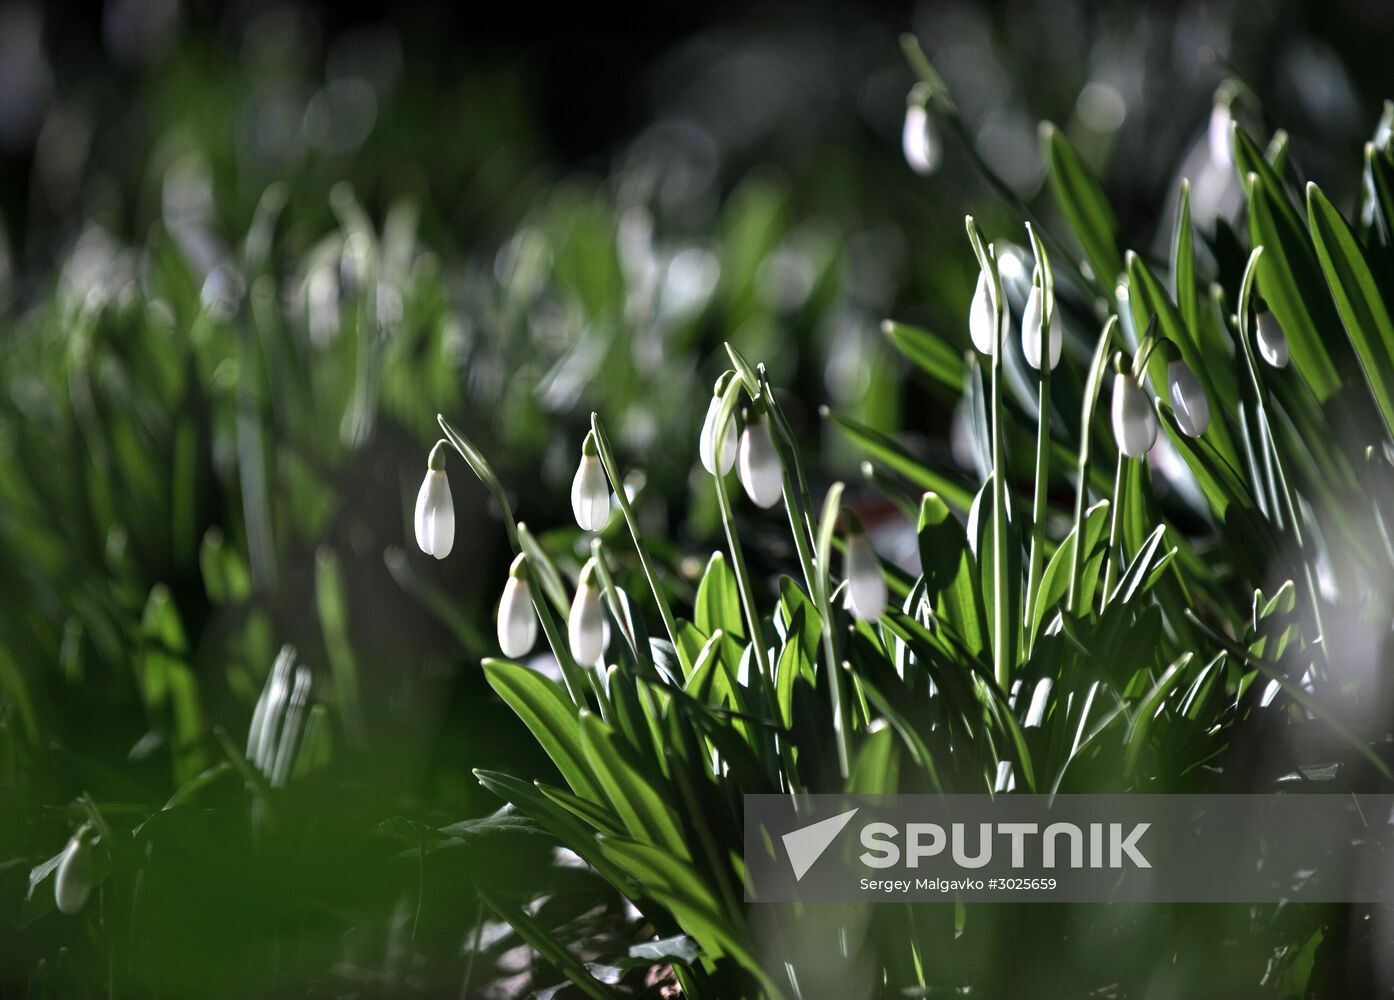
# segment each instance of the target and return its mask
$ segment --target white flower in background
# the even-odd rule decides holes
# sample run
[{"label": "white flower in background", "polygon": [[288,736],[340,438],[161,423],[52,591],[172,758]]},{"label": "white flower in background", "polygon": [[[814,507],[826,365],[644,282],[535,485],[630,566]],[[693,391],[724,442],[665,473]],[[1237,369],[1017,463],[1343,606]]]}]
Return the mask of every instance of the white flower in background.
[{"label": "white flower in background", "polygon": [[[980,272],[974,295],[970,307],[969,326],[971,339],[975,349],[982,354],[991,355],[995,349],[991,332],[992,320],[992,301],[988,286],[986,275]],[[1008,333],[1008,318],[1005,308],[1000,313],[999,343],[1005,340]]]},{"label": "white flower in background", "polygon": [[582,567],[577,589],[568,617],[568,642],[572,656],[580,664],[590,666],[600,662],[609,640],[609,626],[596,577],[598,571],[593,558]]},{"label": "white flower in background", "polygon": [[504,655],[510,658],[518,658],[530,652],[536,642],[538,622],[532,603],[526,569],[525,556],[520,553],[511,565],[508,578],[499,603],[497,622],[497,635],[500,648]]},{"label": "white flower in background", "polygon": [[443,440],[437,443],[430,453],[427,473],[418,494],[415,510],[414,524],[417,542],[423,552],[443,560],[452,550],[455,532],[455,521],[452,495],[445,471],[445,450],[447,443]]},{"label": "white flower in background", "polygon": [[[1040,328],[1043,296],[1042,291],[1038,286],[1033,285],[1023,312],[1022,321],[1022,346],[1026,361],[1033,368],[1039,370],[1041,366],[1040,347]],[[1060,361],[1063,337],[1058,308],[1052,308],[1048,329],[1049,369],[1053,371]]]},{"label": "white flower in background", "polygon": [[916,84],[909,96],[902,133],[902,148],[907,163],[915,173],[924,176],[933,173],[938,167],[942,159],[940,143],[924,103],[929,94],[923,84]]},{"label": "white flower in background", "polygon": [[70,915],[78,913],[85,905],[92,887],[93,869],[90,846],[81,830],[70,839],[59,863],[54,883],[55,903],[60,912]]},{"label": "white flower in background", "polygon": [[573,514],[578,524],[583,530],[597,532],[602,530],[609,521],[611,497],[608,479],[598,454],[598,446],[593,430],[584,439],[581,459],[572,484],[571,499]]},{"label": "white flower in background", "polygon": [[[722,397],[734,374],[728,372],[718,380],[702,426],[699,443],[699,457],[704,468],[711,474],[716,475],[717,441],[717,427]],[[729,419],[722,429],[722,442],[720,452],[721,466],[720,475],[727,475],[735,464],[737,451],[733,430],[733,421]]]},{"label": "white flower in background", "polygon": [[1184,433],[1192,438],[1202,436],[1208,427],[1210,415],[1207,397],[1198,379],[1185,361],[1178,358],[1170,362],[1167,367],[1169,392],[1177,423]]},{"label": "white flower in background", "polygon": [[850,521],[846,537],[844,568],[847,584],[846,605],[856,618],[867,621],[876,621],[885,613],[888,599],[887,584],[879,561],[859,521],[849,514]]},{"label": "white flower in background", "polygon": [[768,414],[761,413],[749,421],[740,437],[738,475],[745,492],[756,505],[767,509],[775,505],[782,497],[782,466],[772,438]]},{"label": "white flower in background", "polygon": [[1287,366],[1289,359],[1289,351],[1287,339],[1284,331],[1274,315],[1266,308],[1256,314],[1256,342],[1261,356],[1270,366],[1281,369]]},{"label": "white flower in background", "polygon": [[1112,402],[1112,420],[1114,436],[1119,449],[1127,457],[1140,458],[1149,451],[1155,442],[1158,428],[1155,415],[1147,395],[1130,373],[1120,372],[1115,375]]},{"label": "white flower in background", "polygon": [[1232,156],[1230,148],[1230,136],[1233,117],[1230,102],[1224,99],[1217,99],[1212,109],[1207,128],[1207,142],[1210,159],[1215,166],[1227,171],[1232,165]]}]

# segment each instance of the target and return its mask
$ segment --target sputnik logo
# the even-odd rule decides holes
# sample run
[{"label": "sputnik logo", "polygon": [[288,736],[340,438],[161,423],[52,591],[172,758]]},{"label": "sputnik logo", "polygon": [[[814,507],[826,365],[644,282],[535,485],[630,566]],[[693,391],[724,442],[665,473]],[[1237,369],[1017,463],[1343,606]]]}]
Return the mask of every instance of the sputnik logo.
[{"label": "sputnik logo", "polygon": [[807,872],[848,824],[860,808],[854,808],[846,812],[792,831],[783,835],[782,840],[796,881],[800,881]]}]

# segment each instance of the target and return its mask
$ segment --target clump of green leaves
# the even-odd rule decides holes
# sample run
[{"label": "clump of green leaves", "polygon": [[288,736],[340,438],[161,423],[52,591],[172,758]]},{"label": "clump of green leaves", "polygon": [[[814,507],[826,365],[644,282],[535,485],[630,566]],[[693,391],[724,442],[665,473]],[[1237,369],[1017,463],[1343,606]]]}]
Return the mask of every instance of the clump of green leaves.
[{"label": "clump of green leaves", "polygon": [[[485,660],[484,674],[553,760],[556,778],[532,783],[484,770],[479,781],[566,845],[637,908],[633,938],[689,942],[683,955],[665,955],[688,996],[801,996],[814,976],[820,989],[1002,992],[1013,980],[994,948],[1011,927],[1032,945],[1012,958],[1093,990],[1113,982],[1141,994],[1186,941],[1195,946],[1170,980],[1192,990],[1213,983],[1217,962],[1232,990],[1290,995],[1313,974],[1312,944],[1339,915],[1323,909],[1210,911],[1180,928],[1177,908],[1012,912],[917,904],[874,915],[836,908],[799,924],[799,940],[773,938],[742,900],[741,796],[755,793],[1267,790],[1320,779],[1332,790],[1389,788],[1387,719],[1351,711],[1382,661],[1370,658],[1363,683],[1343,654],[1352,635],[1384,636],[1394,607],[1394,555],[1387,543],[1394,363],[1388,148],[1367,149],[1365,223],[1352,226],[1311,183],[1300,197],[1281,140],[1264,152],[1237,126],[1230,135],[1250,247],[1237,257],[1228,250],[1243,237],[1221,220],[1213,234],[1195,231],[1183,182],[1168,260],[1152,261],[1119,245],[1116,222],[1097,178],[1058,128],[1040,133],[1060,232],[1035,219],[1025,248],[967,227],[983,278],[986,354],[958,355],[959,340],[888,322],[886,335],[937,384],[965,396],[979,481],[922,461],[899,442],[838,414],[827,417],[873,464],[867,491],[881,490],[916,534],[919,567],[882,566],[893,607],[868,621],[848,611],[835,553],[848,544],[845,485],[829,485],[818,505],[767,373],[735,350],[714,404],[715,427],[769,412],[784,473],[782,512],[738,511],[721,462],[706,463],[726,536],[688,595],[667,546],[641,529],[648,493],[626,497],[627,473],[596,415],[591,427],[623,516],[593,536],[557,535],[547,547],[507,525],[535,585],[530,589],[566,686],[514,661]],[[554,621],[567,612],[564,582],[581,554],[600,570],[612,642],[596,666],[574,663]],[[590,996],[639,987],[634,979],[595,977],[572,954],[593,944],[528,920],[516,904],[490,903],[544,958]],[[1014,339],[990,346],[1003,316],[1035,292],[1035,358],[1047,357],[1055,313],[1063,317],[1065,347],[1059,368],[1030,366]],[[740,534],[789,535],[787,572],[756,576]],[[942,83],[912,41],[907,44],[936,112],[964,131]],[[1259,361],[1256,326],[1277,322],[1292,347],[1287,368]],[[449,439],[511,514],[489,461],[442,418]],[[1098,953],[1069,944],[1067,926],[1080,939],[1127,943]],[[1112,425],[1103,393],[1110,362],[1117,374]],[[846,957],[834,974],[820,958],[830,948]]]}]

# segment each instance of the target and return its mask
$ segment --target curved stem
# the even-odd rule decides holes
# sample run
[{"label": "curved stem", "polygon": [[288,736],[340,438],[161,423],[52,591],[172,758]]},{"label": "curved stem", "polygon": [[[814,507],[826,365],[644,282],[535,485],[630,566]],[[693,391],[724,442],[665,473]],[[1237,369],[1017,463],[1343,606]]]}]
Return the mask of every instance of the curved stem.
[{"label": "curved stem", "polygon": [[670,606],[641,535],[636,517],[627,497],[610,444],[598,414],[592,413],[591,422],[598,446],[600,459],[609,479],[617,501],[631,534],[641,567],[650,586],[670,640],[674,647],[685,674],[690,674],[692,666],[682,646],[678,641],[678,628]]}]

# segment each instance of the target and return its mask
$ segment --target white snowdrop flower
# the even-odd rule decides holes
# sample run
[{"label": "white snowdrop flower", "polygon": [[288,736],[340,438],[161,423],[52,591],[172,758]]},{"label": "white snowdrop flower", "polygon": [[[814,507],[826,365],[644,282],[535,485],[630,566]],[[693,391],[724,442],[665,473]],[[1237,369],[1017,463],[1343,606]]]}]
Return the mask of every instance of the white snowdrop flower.
[{"label": "white snowdrop flower", "polygon": [[1210,158],[1215,167],[1228,171],[1232,164],[1232,156],[1230,148],[1230,134],[1233,117],[1230,105],[1227,101],[1218,101],[1213,105],[1207,128],[1207,143]]},{"label": "white snowdrop flower", "polygon": [[[716,425],[721,407],[722,397],[734,373],[728,373],[717,381],[704,421],[699,440],[699,456],[703,466],[709,474],[716,475],[717,439],[717,429]],[[720,451],[721,465],[720,474],[724,476],[729,473],[735,463],[737,450],[733,432],[733,421],[728,420],[722,431],[722,443]]]},{"label": "white snowdrop flower", "polygon": [[907,163],[915,173],[925,177],[937,169],[942,159],[940,143],[923,101],[924,97],[921,85],[917,85],[912,92],[906,111],[902,133],[902,149]]},{"label": "white snowdrop flower", "polygon": [[90,846],[80,830],[69,841],[58,866],[54,883],[55,901],[57,907],[62,913],[70,915],[78,913],[85,905],[91,891],[93,879],[93,867]]},{"label": "white snowdrop flower", "polygon": [[518,658],[530,652],[536,642],[538,622],[532,602],[526,570],[525,556],[520,553],[513,562],[499,604],[497,622],[497,635],[500,648],[504,655],[510,658]]},{"label": "white snowdrop flower", "polygon": [[601,660],[609,640],[609,626],[596,577],[597,571],[593,558],[582,567],[577,589],[568,617],[568,643],[573,658],[580,664],[590,666],[598,664]]},{"label": "white snowdrop flower", "polygon": [[1281,369],[1287,366],[1289,359],[1289,351],[1287,339],[1284,331],[1274,315],[1267,308],[1257,312],[1256,323],[1256,342],[1261,356],[1270,366]]},{"label": "white snowdrop flower", "polygon": [[782,466],[772,438],[768,415],[761,413],[749,421],[740,437],[738,475],[745,492],[756,505],[767,509],[776,504],[782,496]]},{"label": "white snowdrop flower", "polygon": [[1210,419],[1208,400],[1198,379],[1185,361],[1178,358],[1170,362],[1167,369],[1169,393],[1177,422],[1183,432],[1190,437],[1199,437],[1205,433]]},{"label": "white snowdrop flower", "polygon": [[572,484],[571,493],[572,510],[577,523],[583,530],[597,532],[603,529],[609,520],[611,497],[608,479],[598,454],[598,445],[593,430],[584,439],[581,459]]},{"label": "white snowdrop flower", "polygon": [[879,561],[865,533],[857,520],[852,518],[847,532],[844,567],[847,584],[846,605],[856,618],[867,621],[876,621],[885,613],[888,599],[887,584]]},{"label": "white snowdrop flower", "polygon": [[[1026,361],[1033,368],[1039,370],[1041,366],[1040,347],[1040,328],[1043,294],[1039,287],[1033,285],[1023,312],[1022,321],[1022,346]],[[1048,330],[1049,369],[1053,371],[1059,362],[1062,348],[1062,332],[1058,308],[1053,308],[1051,312]]]},{"label": "white snowdrop flower", "polygon": [[427,472],[417,497],[414,521],[416,539],[422,551],[439,559],[444,559],[452,550],[455,532],[455,521],[452,495],[445,471],[445,449],[448,443],[443,440],[437,443],[430,453]]},{"label": "white snowdrop flower", "polygon": [[1146,392],[1141,388],[1130,373],[1120,372],[1115,375],[1112,402],[1112,423],[1116,443],[1125,456],[1139,458],[1147,454],[1155,442],[1157,434],[1157,421]]},{"label": "white snowdrop flower", "polygon": [[[972,343],[979,353],[991,355],[994,350],[991,333],[992,317],[992,302],[985,274],[980,272],[974,295],[970,307],[969,326]],[[1008,318],[1005,308],[1000,313],[999,343],[1005,340],[1008,332]]]}]

